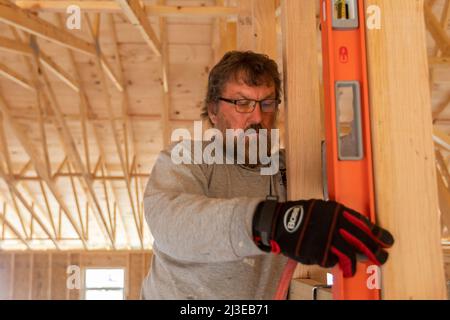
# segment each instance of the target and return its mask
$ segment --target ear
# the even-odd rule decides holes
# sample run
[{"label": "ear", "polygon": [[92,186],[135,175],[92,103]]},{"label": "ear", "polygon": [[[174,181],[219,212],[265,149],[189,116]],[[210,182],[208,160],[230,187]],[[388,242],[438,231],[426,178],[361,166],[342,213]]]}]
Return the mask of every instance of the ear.
[{"label": "ear", "polygon": [[217,105],[215,106],[212,104],[211,103],[208,107],[208,115],[211,122],[215,125],[216,125],[218,120],[217,113],[218,110]]}]

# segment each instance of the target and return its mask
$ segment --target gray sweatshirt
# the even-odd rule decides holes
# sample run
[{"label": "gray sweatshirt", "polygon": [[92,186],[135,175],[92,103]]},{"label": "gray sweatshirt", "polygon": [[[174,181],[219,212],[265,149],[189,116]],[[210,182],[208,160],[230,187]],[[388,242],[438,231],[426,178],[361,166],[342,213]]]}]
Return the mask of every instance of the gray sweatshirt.
[{"label": "gray sweatshirt", "polygon": [[[272,177],[261,175],[259,168],[250,169],[241,165],[217,164],[173,164],[171,157],[172,146],[161,152],[154,166],[144,194],[145,217],[154,238],[152,261],[150,272],[144,280],[141,295],[143,299],[272,299],[274,295],[287,259],[284,256],[264,253],[254,243],[252,237],[252,220],[256,205],[267,197],[272,183],[272,193],[279,196],[280,201],[286,201],[286,192],[280,171]],[[280,168],[284,169],[284,158],[281,152],[280,159]]]}]

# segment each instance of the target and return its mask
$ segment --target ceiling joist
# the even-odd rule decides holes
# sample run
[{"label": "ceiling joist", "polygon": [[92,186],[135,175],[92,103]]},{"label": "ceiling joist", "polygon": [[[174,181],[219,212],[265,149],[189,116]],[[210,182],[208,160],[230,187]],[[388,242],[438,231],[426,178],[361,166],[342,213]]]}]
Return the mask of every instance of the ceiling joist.
[{"label": "ceiling joist", "polygon": [[[67,7],[71,5],[76,5],[84,12],[118,13],[122,10],[121,6],[115,1],[44,1],[40,0],[34,1],[30,1],[15,1],[16,5],[23,9],[33,11],[66,12]],[[179,6],[157,5],[144,5],[145,15],[155,16],[176,17],[174,16],[211,17],[216,17],[220,16],[224,17],[231,16],[236,16],[238,12],[237,8],[233,7],[217,6]]]},{"label": "ceiling joist", "polygon": [[151,26],[145,11],[144,7],[140,4],[139,0],[116,0],[122,9],[123,13],[134,26],[136,26],[141,33],[145,41],[151,49],[158,57],[161,56],[161,45],[152,27]]}]

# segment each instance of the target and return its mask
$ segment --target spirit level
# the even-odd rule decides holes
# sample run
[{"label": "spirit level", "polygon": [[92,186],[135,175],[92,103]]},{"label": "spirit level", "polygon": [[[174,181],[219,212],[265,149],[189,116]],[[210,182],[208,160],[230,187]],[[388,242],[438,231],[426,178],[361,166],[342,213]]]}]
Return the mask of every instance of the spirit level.
[{"label": "spirit level", "polygon": [[[375,223],[375,209],[372,164],[371,137],[368,88],[364,4],[364,0],[321,0],[321,18],[323,62],[323,76],[325,100],[326,156],[326,188],[330,199],[337,201],[367,216],[371,221]],[[375,300],[380,298],[380,289],[369,289],[368,279],[372,274],[367,270],[373,270],[369,261],[358,261],[356,276],[346,279],[337,265],[333,270],[333,283],[332,290],[334,299],[354,299]],[[290,259],[285,269],[275,299],[284,299],[287,293],[288,283],[295,269],[296,263]]]},{"label": "spirit level", "polygon": [[[367,70],[364,0],[321,0],[321,12],[323,67],[325,102],[326,154],[327,187],[330,199],[335,200],[367,216],[371,221],[375,223],[375,209],[373,179],[370,119]],[[333,270],[333,285],[332,290],[334,299],[379,299],[381,293],[376,289],[369,289],[367,282],[369,275],[367,271],[371,263],[367,260],[358,262],[356,275],[352,278],[344,278],[341,271],[337,266]]]}]

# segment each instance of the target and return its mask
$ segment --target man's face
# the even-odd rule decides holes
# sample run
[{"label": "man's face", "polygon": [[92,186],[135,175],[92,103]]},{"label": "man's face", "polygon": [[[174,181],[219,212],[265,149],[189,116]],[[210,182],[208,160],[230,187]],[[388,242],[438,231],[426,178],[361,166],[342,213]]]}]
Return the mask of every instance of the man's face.
[{"label": "man's face", "polygon": [[[233,104],[223,101],[219,101],[219,106],[216,114],[210,114],[210,117],[215,127],[225,134],[225,129],[241,129],[246,130],[253,126],[260,126],[260,128],[269,130],[274,128],[277,112],[267,113],[262,112],[259,104],[258,103],[252,113],[241,113],[237,112]],[[242,81],[231,81],[226,84],[221,97],[232,100],[245,99],[259,100],[270,99],[275,99],[276,97],[275,87],[273,85],[269,86],[265,85],[252,87],[247,85]]]},{"label": "man's face", "polygon": [[[241,129],[245,131],[249,129],[254,129],[257,134],[259,129],[266,129],[267,131],[267,143],[267,150],[262,150],[265,154],[270,155],[271,141],[270,142],[271,130],[275,125],[277,112],[262,112],[259,102],[251,113],[239,113],[236,109],[235,105],[231,103],[223,101],[219,101],[216,115],[210,113],[210,118],[213,123],[215,128],[221,131],[226,139],[226,129]],[[226,84],[221,96],[223,98],[232,100],[247,99],[255,100],[276,99],[275,85],[248,86],[244,81],[231,81]],[[246,136],[245,141],[245,158],[247,164],[249,159],[249,140]],[[264,136],[257,136],[257,141]],[[236,146],[236,139],[233,144]],[[238,156],[235,153],[235,158]]]}]

